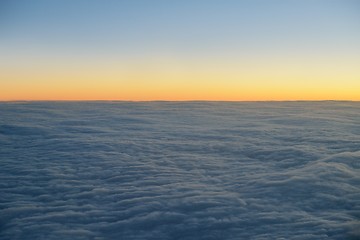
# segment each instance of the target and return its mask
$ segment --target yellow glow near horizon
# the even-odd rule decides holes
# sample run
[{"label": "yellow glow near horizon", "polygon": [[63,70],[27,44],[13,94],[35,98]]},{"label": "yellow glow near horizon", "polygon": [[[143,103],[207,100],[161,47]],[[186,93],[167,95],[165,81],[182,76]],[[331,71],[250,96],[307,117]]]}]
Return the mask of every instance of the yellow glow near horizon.
[{"label": "yellow glow near horizon", "polygon": [[23,64],[1,69],[0,78],[4,79],[0,83],[1,92],[0,100],[131,100],[138,101],[161,100],[209,100],[232,101],[291,100],[360,100],[360,73],[353,59],[343,59],[333,62],[322,59],[303,60],[271,59],[262,58],[258,60],[245,60],[233,59],[229,61],[173,61],[165,59],[154,62],[146,61],[131,62],[117,61],[76,64],[72,63],[39,61],[33,65]]}]

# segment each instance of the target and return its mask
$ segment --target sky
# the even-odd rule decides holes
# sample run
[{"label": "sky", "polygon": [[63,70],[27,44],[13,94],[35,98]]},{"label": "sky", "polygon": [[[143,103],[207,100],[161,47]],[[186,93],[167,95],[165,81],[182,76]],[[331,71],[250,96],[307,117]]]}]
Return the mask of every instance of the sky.
[{"label": "sky", "polygon": [[131,100],[135,101],[162,100],[218,100],[222,101],[285,100],[360,100],[360,2],[353,0],[271,0],[225,0],[189,0],[177,1],[155,0],[151,1],[139,0],[124,1],[66,0],[1,0],[0,5],[0,100]]}]

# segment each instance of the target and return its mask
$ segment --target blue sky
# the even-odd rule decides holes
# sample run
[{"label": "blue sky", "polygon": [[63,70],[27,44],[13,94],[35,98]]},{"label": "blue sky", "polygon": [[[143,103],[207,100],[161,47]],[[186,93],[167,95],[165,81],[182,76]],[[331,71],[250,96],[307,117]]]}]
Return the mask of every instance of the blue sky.
[{"label": "blue sky", "polygon": [[356,1],[306,1],[198,1],[84,1],[20,1],[16,0],[2,2],[2,11],[1,26],[3,35],[2,42],[15,50],[19,47],[26,47],[42,49],[53,48],[58,48],[62,50],[105,51],[111,52],[115,50],[129,52],[136,52],[137,50],[181,52],[223,51],[232,52],[274,48],[277,52],[289,47],[293,49],[313,50],[325,48],[329,50],[335,46],[349,52],[352,47],[357,47],[357,43],[360,39],[360,31],[356,31],[360,26],[360,3]]},{"label": "blue sky", "polygon": [[[48,89],[52,81],[58,82],[58,89],[76,89],[70,83],[78,82],[77,89],[85,89],[90,81],[95,90],[105,84],[111,88],[124,89],[124,92],[115,92],[107,98],[103,93],[89,95],[73,92],[74,96],[105,99],[127,99],[125,92],[132,92],[129,99],[139,99],[146,94],[146,99],[169,99],[162,92],[191,89],[194,94],[187,96],[179,93],[176,99],[222,99],[230,94],[232,100],[251,99],[360,99],[360,95],[353,90],[359,87],[360,73],[357,66],[360,61],[360,2],[351,0],[325,0],[309,1],[279,0],[267,1],[263,0],[241,1],[230,0],[140,1],[75,1],[16,0],[0,2],[0,34],[0,60],[3,83],[1,87],[8,92],[14,92],[21,88],[33,87],[34,96],[41,93],[37,89]],[[136,91],[146,85],[160,86],[157,92]],[[296,95],[280,97],[279,92],[290,92],[298,89],[303,89]],[[33,98],[19,94],[9,95],[6,99]],[[321,97],[316,93],[328,86],[332,86]],[[270,87],[274,94],[263,95],[264,89]],[[255,97],[243,97],[246,92],[253,92]],[[82,74],[73,74],[73,69],[82,69]],[[58,92],[57,96],[64,96],[66,92]],[[213,93],[220,88],[223,93]],[[128,85],[134,79],[137,84]],[[206,87],[213,92],[205,92]],[[316,89],[312,84],[316,81]]]}]

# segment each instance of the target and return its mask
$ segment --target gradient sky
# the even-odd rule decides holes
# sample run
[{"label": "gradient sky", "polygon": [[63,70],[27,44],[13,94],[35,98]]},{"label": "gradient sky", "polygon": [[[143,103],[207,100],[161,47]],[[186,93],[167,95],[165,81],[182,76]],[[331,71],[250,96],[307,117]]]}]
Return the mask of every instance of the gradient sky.
[{"label": "gradient sky", "polygon": [[0,5],[0,100],[360,100],[360,1],[350,0],[246,0],[183,0],[179,1],[159,0],[98,1],[86,0],[1,0]]}]

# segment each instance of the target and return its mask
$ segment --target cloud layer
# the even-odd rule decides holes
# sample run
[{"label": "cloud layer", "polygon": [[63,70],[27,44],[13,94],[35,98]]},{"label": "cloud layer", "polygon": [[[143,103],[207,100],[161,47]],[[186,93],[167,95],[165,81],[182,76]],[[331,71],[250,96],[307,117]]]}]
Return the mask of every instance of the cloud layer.
[{"label": "cloud layer", "polygon": [[0,193],[0,239],[7,239],[356,239],[360,238],[360,124],[360,104],[347,102],[295,102],[269,103],[161,102],[138,103],[124,102],[35,102],[31,103],[0,103]]}]

